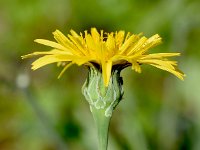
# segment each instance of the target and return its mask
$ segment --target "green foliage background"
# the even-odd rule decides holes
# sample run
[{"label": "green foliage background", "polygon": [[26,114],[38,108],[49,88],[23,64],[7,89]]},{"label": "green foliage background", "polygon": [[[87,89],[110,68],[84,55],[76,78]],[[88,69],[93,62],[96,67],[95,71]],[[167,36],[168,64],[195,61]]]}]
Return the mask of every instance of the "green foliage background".
[{"label": "green foliage background", "polygon": [[87,69],[83,67],[79,68],[74,66],[67,70],[64,76],[58,80],[56,79],[61,69],[56,67],[56,65],[50,65],[33,72],[30,68],[30,64],[35,59],[27,60],[21,60],[19,56],[38,50],[48,50],[48,48],[34,43],[33,40],[37,38],[41,38],[53,40],[52,32],[57,28],[66,34],[72,29],[79,31],[89,30],[93,26],[108,32],[122,29],[134,33],[144,32],[145,35],[150,36],[158,32],[163,38],[163,44],[150,51],[155,52],[181,52],[182,56],[178,58],[180,68],[188,75],[183,83],[171,74],[165,72],[149,66],[142,66],[143,70],[142,74],[138,74],[134,72],[129,68],[125,69],[122,73],[124,80],[124,98],[114,113],[111,123],[109,145],[109,150],[200,150],[200,144],[200,69],[200,4],[199,0],[157,0],[153,1],[143,0],[138,1],[134,0],[16,0],[1,0],[0,3],[0,150],[92,150],[97,149],[97,143],[95,127],[87,103],[81,93],[81,88],[87,75]]}]

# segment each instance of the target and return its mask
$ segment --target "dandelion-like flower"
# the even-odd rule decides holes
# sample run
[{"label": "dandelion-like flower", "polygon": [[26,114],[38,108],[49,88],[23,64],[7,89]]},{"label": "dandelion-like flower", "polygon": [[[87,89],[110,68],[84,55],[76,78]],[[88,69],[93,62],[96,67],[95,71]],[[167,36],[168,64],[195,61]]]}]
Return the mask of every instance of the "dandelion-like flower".
[{"label": "dandelion-like flower", "polygon": [[89,70],[88,77],[82,89],[84,95],[90,106],[90,109],[93,115],[98,130],[99,150],[107,150],[108,130],[110,119],[115,108],[121,100],[123,95],[122,80],[120,76],[120,72],[124,67],[132,66],[132,69],[139,73],[141,72],[141,64],[148,64],[157,68],[170,72],[183,81],[185,75],[177,68],[177,62],[167,59],[170,57],[179,56],[181,53],[149,53],[149,49],[154,47],[161,43],[161,37],[157,34],[156,34],[149,38],[146,37],[141,34],[135,34],[125,33],[124,31],[105,33],[102,29],[99,33],[96,28],[92,28],[90,33],[86,32],[78,34],[71,29],[71,33],[66,36],[57,29],[53,34],[56,42],[42,39],[36,39],[35,42],[52,47],[51,51],[35,52],[21,57],[26,58],[38,55],[43,55],[32,63],[32,69],[35,70],[48,64],[55,63],[64,65],[63,69],[58,77],[59,77],[64,73],[67,68],[74,64],[88,66]]},{"label": "dandelion-like flower", "polygon": [[156,46],[161,43],[161,37],[157,34],[156,34],[149,38],[146,37],[141,34],[132,34],[132,35],[128,32],[126,35],[124,31],[106,33],[101,30],[100,33],[95,29],[97,28],[92,28],[89,34],[86,30],[83,35],[82,33],[78,34],[75,31],[71,30],[71,33],[66,36],[57,30],[53,33],[54,37],[57,42],[41,39],[36,39],[35,42],[54,48],[50,51],[36,52],[21,57],[26,58],[31,56],[40,55],[44,55],[32,63],[32,69],[35,70],[48,64],[55,63],[61,63],[65,62],[65,67],[60,73],[59,77],[63,74],[66,69],[73,64],[81,65],[85,65],[93,67],[98,67],[101,69],[105,86],[108,86],[111,74],[112,68],[115,67],[124,68],[128,66],[132,66],[132,69],[139,73],[141,72],[141,64],[148,64],[171,73],[178,77],[179,79],[183,80],[184,75],[177,67],[177,62],[175,61],[168,60],[169,57],[179,56],[181,53],[157,53],[149,54],[148,50]]}]

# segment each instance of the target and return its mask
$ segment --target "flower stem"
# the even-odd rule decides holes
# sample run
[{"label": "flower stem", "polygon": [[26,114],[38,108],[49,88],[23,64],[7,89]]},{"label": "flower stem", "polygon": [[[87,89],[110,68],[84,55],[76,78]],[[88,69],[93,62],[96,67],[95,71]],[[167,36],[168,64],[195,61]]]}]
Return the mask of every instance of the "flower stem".
[{"label": "flower stem", "polygon": [[105,114],[105,109],[97,109],[94,107],[92,107],[92,112],[95,123],[97,128],[98,138],[99,147],[98,150],[107,150],[108,142],[108,137],[109,125],[111,117],[106,117]]}]

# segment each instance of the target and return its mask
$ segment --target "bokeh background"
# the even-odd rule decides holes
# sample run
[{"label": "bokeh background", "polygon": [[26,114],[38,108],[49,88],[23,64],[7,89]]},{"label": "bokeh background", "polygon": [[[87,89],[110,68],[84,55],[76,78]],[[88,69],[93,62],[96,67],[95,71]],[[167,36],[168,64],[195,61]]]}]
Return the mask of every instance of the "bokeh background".
[{"label": "bokeh background", "polygon": [[30,67],[34,59],[21,60],[20,56],[37,50],[47,50],[49,48],[35,43],[32,41],[37,38],[41,38],[53,40],[52,32],[58,29],[67,34],[71,28],[78,32],[88,30],[93,27],[107,31],[125,30],[134,33],[138,33],[143,32],[148,37],[158,32],[163,38],[163,44],[150,51],[155,52],[181,52],[182,56],[174,59],[179,60],[179,67],[187,74],[184,83],[172,75],[168,73],[149,66],[142,66],[143,72],[140,74],[133,72],[130,68],[126,68],[122,73],[124,80],[124,98],[115,111],[111,123],[109,139],[109,150],[200,150],[200,144],[200,27],[200,0],[142,0],[138,1],[134,0],[42,0],[0,0],[0,150],[93,150],[97,149],[97,143],[95,127],[88,105],[81,93],[81,88],[87,75],[87,68],[74,66],[68,69],[62,78],[58,80],[57,77],[61,70],[55,65],[50,65],[33,72]]}]

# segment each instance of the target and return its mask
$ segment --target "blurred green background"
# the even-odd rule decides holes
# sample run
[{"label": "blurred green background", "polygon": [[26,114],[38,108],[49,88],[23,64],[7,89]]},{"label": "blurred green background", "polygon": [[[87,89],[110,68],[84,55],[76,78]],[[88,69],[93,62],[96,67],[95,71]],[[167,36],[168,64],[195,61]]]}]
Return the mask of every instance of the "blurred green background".
[{"label": "blurred green background", "polygon": [[183,56],[176,58],[179,62],[179,66],[187,75],[184,83],[172,75],[168,73],[149,66],[142,66],[143,72],[140,74],[136,73],[129,68],[123,69],[122,75],[124,79],[124,98],[115,111],[111,123],[109,142],[109,150],[200,150],[200,144],[200,33],[200,0],[157,0],[153,1],[143,0],[138,1],[134,0],[21,0],[0,0],[0,150],[97,150],[97,145],[96,133],[93,120],[87,103],[81,93],[81,88],[87,75],[87,68],[74,66],[68,69],[62,78],[57,81],[57,77],[61,70],[55,65],[50,65],[33,72],[30,67],[34,59],[21,60],[20,56],[38,50],[48,50],[48,47],[33,43],[33,39],[41,38],[53,40],[52,33],[56,28],[67,34],[71,28],[78,32],[95,27],[102,29],[108,32],[112,31],[121,30],[129,31],[133,33],[138,33],[143,32],[148,37],[158,32],[164,40],[163,44],[150,51],[155,52],[181,52]]}]

